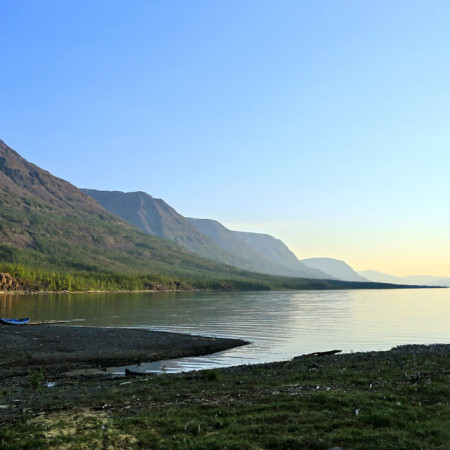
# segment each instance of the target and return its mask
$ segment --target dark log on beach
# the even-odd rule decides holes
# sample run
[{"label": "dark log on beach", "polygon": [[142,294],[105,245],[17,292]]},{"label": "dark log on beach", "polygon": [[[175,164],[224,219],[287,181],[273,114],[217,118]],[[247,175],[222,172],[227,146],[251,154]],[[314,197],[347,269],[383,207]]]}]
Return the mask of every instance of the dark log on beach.
[{"label": "dark log on beach", "polygon": [[150,372],[135,371],[127,368],[125,370],[125,376],[130,377],[143,376],[150,375],[154,375]]},{"label": "dark log on beach", "polygon": [[323,356],[330,355],[334,355],[342,352],[342,350],[332,350],[330,351],[319,352],[315,352],[308,354],[301,355],[299,356],[293,358],[296,359],[311,357]]}]

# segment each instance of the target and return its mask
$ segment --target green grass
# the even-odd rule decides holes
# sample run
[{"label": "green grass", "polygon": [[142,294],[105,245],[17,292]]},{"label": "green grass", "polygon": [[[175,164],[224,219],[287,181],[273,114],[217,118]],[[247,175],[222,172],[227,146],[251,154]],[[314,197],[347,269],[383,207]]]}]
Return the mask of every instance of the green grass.
[{"label": "green grass", "polygon": [[450,448],[450,411],[449,354],[437,351],[414,355],[404,353],[360,354],[298,360],[254,367],[245,367],[180,375],[163,375],[141,379],[104,381],[101,389],[88,398],[81,395],[66,406],[63,399],[55,398],[46,416],[27,417],[4,424],[0,432],[0,447],[5,448],[129,448],[180,449],[327,449],[338,446],[344,449],[413,449]]}]

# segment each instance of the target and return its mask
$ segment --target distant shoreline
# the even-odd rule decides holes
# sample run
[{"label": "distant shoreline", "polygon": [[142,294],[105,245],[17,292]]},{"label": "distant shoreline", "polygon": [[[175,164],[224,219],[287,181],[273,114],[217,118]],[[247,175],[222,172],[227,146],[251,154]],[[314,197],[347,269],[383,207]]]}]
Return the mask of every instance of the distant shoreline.
[{"label": "distant shoreline", "polygon": [[[0,291],[0,295],[35,295],[58,294],[111,294],[154,293],[176,293],[203,292],[262,292],[258,290],[218,289],[193,289],[166,289],[148,290],[144,289],[140,290],[102,290],[70,291],[66,290],[56,291]],[[449,289],[450,287],[446,286],[430,286],[408,285],[390,285],[388,286],[384,283],[374,283],[382,285],[382,287],[367,287],[353,288],[347,287],[343,288],[333,287],[328,289],[320,288],[293,288],[266,290],[271,292],[286,291],[315,291],[320,292],[326,290],[332,291],[333,290],[380,290],[433,289]]]},{"label": "distant shoreline", "polygon": [[160,290],[98,290],[76,291],[61,290],[61,291],[0,291],[0,295],[4,294],[5,295],[35,295],[58,294],[98,294],[117,293],[121,294],[132,293],[158,293],[181,292],[202,292],[207,290],[191,289],[192,290],[186,289],[179,290],[175,289],[164,289]]}]

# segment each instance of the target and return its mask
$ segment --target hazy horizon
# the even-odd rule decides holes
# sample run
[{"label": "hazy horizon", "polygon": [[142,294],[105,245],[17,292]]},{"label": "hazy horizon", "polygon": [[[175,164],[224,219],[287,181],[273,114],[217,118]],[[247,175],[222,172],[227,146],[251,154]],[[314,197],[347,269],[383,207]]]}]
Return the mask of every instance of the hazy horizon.
[{"label": "hazy horizon", "polygon": [[145,192],[168,203],[184,216],[215,219],[230,229],[266,233],[280,239],[300,258],[329,257],[343,260],[356,270],[375,270],[396,276],[427,275],[450,277],[450,214],[448,204],[450,158],[447,148],[450,136],[449,40],[450,3],[442,1],[317,1],[194,1],[136,2],[75,0],[29,2],[22,0],[4,0],[0,6],[0,34],[2,50],[0,138],[29,161],[81,188]]}]

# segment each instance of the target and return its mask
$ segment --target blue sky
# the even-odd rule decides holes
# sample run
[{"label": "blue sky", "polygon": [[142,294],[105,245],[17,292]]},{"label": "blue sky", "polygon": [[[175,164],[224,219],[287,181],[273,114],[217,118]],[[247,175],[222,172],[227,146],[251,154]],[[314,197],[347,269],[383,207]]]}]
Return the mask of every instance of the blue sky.
[{"label": "blue sky", "polygon": [[427,274],[450,276],[450,210],[448,206],[450,155],[450,1],[381,0],[255,1],[167,1],[3,0],[0,4],[0,46],[2,61],[0,76],[0,138],[27,159],[80,187],[128,191],[142,190],[169,203],[185,216],[213,218],[234,229],[269,233],[283,240],[299,257],[328,256],[344,260],[358,270],[375,269],[398,275]]}]

